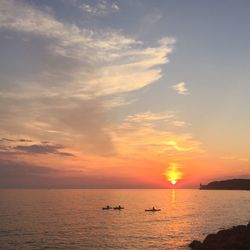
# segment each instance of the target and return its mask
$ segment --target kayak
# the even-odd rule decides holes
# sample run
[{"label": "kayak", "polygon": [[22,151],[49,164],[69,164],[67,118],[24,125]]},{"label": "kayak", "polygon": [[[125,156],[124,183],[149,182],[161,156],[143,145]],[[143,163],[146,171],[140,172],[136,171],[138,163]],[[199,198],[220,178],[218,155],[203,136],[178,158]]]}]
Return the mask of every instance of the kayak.
[{"label": "kayak", "polygon": [[161,211],[161,209],[146,209],[145,212],[154,212]]},{"label": "kayak", "polygon": [[112,207],[103,207],[102,210],[108,210],[112,209]]},{"label": "kayak", "polygon": [[121,210],[125,208],[123,207],[115,207],[112,209],[117,210]]}]

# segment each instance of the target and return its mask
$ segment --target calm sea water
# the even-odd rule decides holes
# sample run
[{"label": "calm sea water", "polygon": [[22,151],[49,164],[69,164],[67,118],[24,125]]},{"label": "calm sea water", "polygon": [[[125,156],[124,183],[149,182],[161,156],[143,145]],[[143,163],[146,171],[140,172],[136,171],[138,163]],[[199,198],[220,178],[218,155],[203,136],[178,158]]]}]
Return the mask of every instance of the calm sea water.
[{"label": "calm sea water", "polygon": [[[250,192],[244,191],[211,191],[189,190],[0,190],[0,249],[124,249],[188,249],[187,245],[194,239],[204,239],[206,234],[234,225],[248,223],[250,219]],[[108,204],[112,206],[121,204],[126,207],[124,211],[104,211],[100,209]],[[162,212],[147,213],[143,210],[153,206],[161,208]]]}]

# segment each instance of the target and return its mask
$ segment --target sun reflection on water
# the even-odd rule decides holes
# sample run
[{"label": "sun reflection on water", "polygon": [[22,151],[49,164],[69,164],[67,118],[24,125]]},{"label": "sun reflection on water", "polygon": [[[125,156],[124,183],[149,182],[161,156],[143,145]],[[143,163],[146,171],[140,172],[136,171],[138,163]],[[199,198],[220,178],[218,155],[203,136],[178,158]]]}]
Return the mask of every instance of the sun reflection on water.
[{"label": "sun reflection on water", "polygon": [[173,189],[171,191],[172,202],[174,203],[176,200],[176,191],[177,190]]}]

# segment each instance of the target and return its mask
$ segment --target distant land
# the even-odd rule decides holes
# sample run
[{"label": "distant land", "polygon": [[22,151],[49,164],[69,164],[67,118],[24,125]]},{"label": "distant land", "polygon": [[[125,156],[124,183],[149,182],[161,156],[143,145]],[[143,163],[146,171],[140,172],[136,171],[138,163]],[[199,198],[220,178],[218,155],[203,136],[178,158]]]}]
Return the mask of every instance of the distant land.
[{"label": "distant land", "polygon": [[206,185],[200,185],[200,189],[203,190],[250,190],[250,179],[228,179],[230,180],[215,181],[211,182]]}]

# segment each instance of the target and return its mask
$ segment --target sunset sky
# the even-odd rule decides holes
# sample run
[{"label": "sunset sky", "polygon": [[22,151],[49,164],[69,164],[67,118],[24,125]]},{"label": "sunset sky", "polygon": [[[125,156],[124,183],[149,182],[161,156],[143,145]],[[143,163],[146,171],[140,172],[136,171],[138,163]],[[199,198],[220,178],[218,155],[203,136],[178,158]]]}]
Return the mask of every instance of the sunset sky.
[{"label": "sunset sky", "polygon": [[125,0],[121,1],[105,0],[0,0],[0,187],[15,187],[132,188],[169,188],[175,180],[177,188],[195,187],[210,180],[237,177],[250,177],[250,47],[250,0],[201,1],[197,0]]}]

